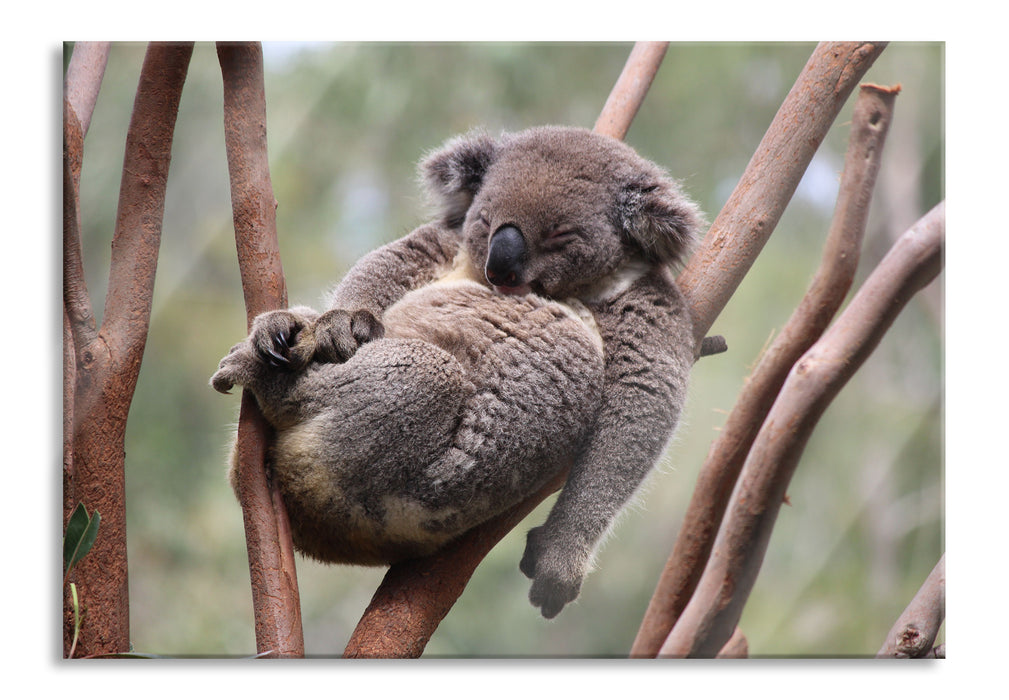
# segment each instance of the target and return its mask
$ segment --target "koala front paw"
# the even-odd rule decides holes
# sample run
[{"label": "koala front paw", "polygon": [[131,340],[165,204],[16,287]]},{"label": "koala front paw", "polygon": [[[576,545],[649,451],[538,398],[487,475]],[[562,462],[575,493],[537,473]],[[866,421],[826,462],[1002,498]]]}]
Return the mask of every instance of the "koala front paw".
[{"label": "koala front paw", "polygon": [[271,367],[296,371],[305,367],[312,360],[314,345],[311,330],[314,312],[299,307],[295,309],[271,311],[261,314],[254,319],[249,339],[260,360]]},{"label": "koala front paw", "polygon": [[541,614],[548,619],[555,617],[566,604],[574,600],[579,594],[581,584],[588,567],[588,556],[580,556],[578,547],[562,546],[551,539],[543,526],[530,529],[527,538],[527,544],[519,566],[522,573],[533,580],[529,595],[530,602],[541,610]]},{"label": "koala front paw", "polygon": [[221,361],[210,382],[214,389],[222,393],[228,393],[233,386],[238,385],[254,390],[278,371],[299,370],[311,360],[313,345],[310,332],[306,332],[310,327],[314,314],[311,310],[299,308],[295,310],[281,310],[264,313],[254,319],[251,333],[247,339],[235,345]]},{"label": "koala front paw", "polygon": [[321,314],[314,324],[315,350],[314,359],[320,362],[343,363],[355,354],[361,345],[384,337],[384,325],[370,312],[363,309],[351,312],[341,309],[334,309]]}]

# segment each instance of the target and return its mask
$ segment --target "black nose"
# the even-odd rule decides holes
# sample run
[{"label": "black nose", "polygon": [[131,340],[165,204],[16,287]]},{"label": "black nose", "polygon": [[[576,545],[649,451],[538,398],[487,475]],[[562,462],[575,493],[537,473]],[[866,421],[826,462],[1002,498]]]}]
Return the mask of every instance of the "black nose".
[{"label": "black nose", "polygon": [[498,229],[492,236],[489,243],[488,255],[485,270],[486,277],[492,285],[503,287],[516,287],[522,284],[522,279],[527,249],[524,239],[519,229],[513,226],[505,225]]}]

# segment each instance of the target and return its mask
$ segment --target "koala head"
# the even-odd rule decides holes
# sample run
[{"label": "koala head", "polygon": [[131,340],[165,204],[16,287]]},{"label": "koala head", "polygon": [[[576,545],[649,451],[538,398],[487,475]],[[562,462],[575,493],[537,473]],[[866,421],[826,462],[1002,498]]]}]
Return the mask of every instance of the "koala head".
[{"label": "koala head", "polygon": [[698,209],[659,166],[641,157],[621,141],[575,127],[539,127],[494,139],[478,131],[451,141],[421,162],[421,174],[446,226],[460,231],[469,259],[498,291],[521,294],[530,290],[554,298],[576,296],[629,262],[668,264],[681,262],[702,221]]}]

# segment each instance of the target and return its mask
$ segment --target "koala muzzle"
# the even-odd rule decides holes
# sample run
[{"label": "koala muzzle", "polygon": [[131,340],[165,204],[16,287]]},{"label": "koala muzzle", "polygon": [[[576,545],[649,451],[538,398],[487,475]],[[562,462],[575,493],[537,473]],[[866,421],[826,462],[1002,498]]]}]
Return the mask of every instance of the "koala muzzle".
[{"label": "koala muzzle", "polygon": [[519,229],[510,225],[505,225],[498,229],[492,236],[489,243],[485,274],[489,282],[496,287],[513,288],[524,284],[522,279],[527,252],[526,243]]}]

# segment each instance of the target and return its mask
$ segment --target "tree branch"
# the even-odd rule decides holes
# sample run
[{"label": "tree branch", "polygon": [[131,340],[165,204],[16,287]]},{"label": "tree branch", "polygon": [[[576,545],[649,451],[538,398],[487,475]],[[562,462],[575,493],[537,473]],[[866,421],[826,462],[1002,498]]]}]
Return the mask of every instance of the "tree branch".
[{"label": "tree branch", "polygon": [[617,81],[608,98],[594,126],[595,132],[622,140],[625,136],[637,112],[644,100],[668,48],[668,42],[638,42],[634,46]]},{"label": "tree branch", "polygon": [[[346,657],[419,657],[435,629],[457,600],[476,567],[493,547],[542,501],[562,486],[567,475],[563,472],[537,493],[513,508],[470,531],[431,557],[394,564],[388,571],[353,634],[344,652]],[[597,130],[612,136],[625,134],[643,99],[665,52],[665,44],[636,44],[597,124]]]},{"label": "tree branch", "polygon": [[108,345],[122,350],[122,356],[114,358],[117,365],[139,368],[146,342],[164,211],[164,197],[171,158],[171,149],[179,101],[193,48],[192,43],[182,44],[152,43],[148,48],[140,78],[132,121],[128,132],[110,266],[109,282],[100,334]]},{"label": "tree branch", "polygon": [[110,42],[76,42],[67,70],[64,83],[64,95],[70,104],[80,122],[82,134],[86,135],[97,99],[107,63],[110,47]]},{"label": "tree branch", "polygon": [[748,643],[746,638],[739,627],[736,627],[729,640],[718,653],[716,658],[748,658]]},{"label": "tree branch", "polygon": [[534,495],[493,519],[470,531],[429,557],[405,562],[391,566],[349,641],[344,653],[345,658],[415,658],[420,656],[437,627],[461,594],[476,568],[491,549],[547,497],[563,485],[566,473],[557,476]]},{"label": "tree branch", "polygon": [[677,280],[690,304],[695,326],[695,341],[698,346],[740,283],[771,234],[819,145],[854,87],[886,46],[882,43],[826,43],[817,46],[771,124],[732,194],[703,241]]},{"label": "tree branch", "polygon": [[886,640],[877,654],[877,658],[923,658],[933,654],[938,658],[944,658],[944,648],[941,656],[932,647],[945,615],[945,571],[943,555],[912,600],[888,633]]},{"label": "tree branch", "polygon": [[[126,420],[140,368],[148,328],[172,139],[179,101],[193,45],[150,44],[145,57],[127,137],[116,227],[113,239],[108,297],[101,331],[95,335],[81,272],[79,288],[71,284],[64,291],[64,336],[73,335],[76,353],[74,380],[72,479],[73,499],[102,514],[102,529],[90,553],[74,569],[73,578],[89,612],[77,646],[81,655],[120,653],[129,650],[129,604],[127,579],[124,450]],[[80,247],[77,199],[70,156],[65,155],[64,172],[64,265],[78,274]],[[84,135],[72,106],[66,111],[65,142],[72,154]],[[64,625],[64,649],[69,650],[73,624]],[[73,201],[67,202],[68,183]]]},{"label": "tree branch", "polygon": [[[262,49],[259,43],[218,43],[217,48],[224,84],[225,134],[236,240],[248,325],[262,312],[288,306],[277,238],[275,212],[276,206],[270,178],[266,134],[266,113]],[[237,458],[237,492],[243,511],[253,596],[257,652],[273,656],[299,657],[305,654],[294,553],[287,513],[280,495],[270,484],[263,464],[271,433],[250,391],[243,391],[236,446]]]},{"label": "tree branch", "polygon": [[83,157],[83,140],[88,130],[107,62],[110,46],[108,42],[76,42],[64,80],[64,172],[63,176],[64,252],[64,295],[72,331],[76,328],[82,344],[92,341],[97,331],[84,278],[80,246],[79,184]]},{"label": "tree branch", "polygon": [[631,651],[632,657],[654,657],[695,589],[709,555],[733,487],[752,444],[791,367],[821,335],[849,291],[856,270],[872,194],[897,90],[863,85],[854,108],[853,123],[835,211],[819,267],[811,286],[784,328],[749,379],[703,465],[671,555],[663,571]]},{"label": "tree branch", "polygon": [[788,483],[812,430],[830,402],[868,356],[911,296],[937,276],[942,266],[944,230],[944,203],[940,203],[900,238],[834,324],[793,367],[746,460],[725,521],[717,537],[711,557],[694,594],[659,652],[663,656],[714,656],[726,642],[738,621],[759,569]]}]

